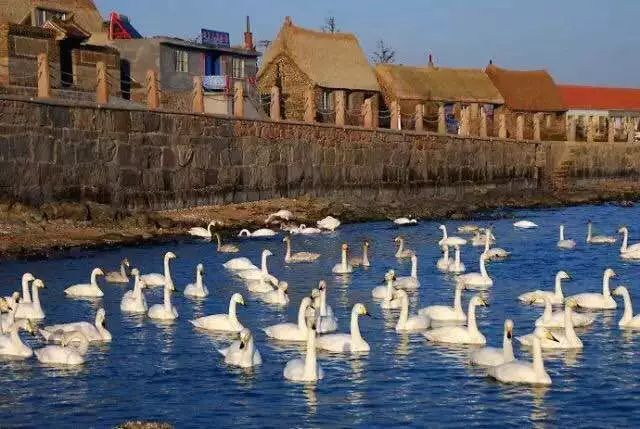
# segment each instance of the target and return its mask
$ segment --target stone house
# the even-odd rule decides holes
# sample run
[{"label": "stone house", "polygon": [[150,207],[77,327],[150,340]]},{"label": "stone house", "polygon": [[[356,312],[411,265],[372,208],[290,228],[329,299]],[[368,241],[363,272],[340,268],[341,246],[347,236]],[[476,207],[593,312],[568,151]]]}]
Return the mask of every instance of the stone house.
[{"label": "stone house", "polygon": [[[494,115],[505,114],[507,138],[518,138],[518,121],[521,121],[522,137],[526,139],[534,139],[536,122],[540,123],[540,137],[544,140],[564,140],[566,135],[565,107],[557,87],[551,75],[545,70],[507,70],[491,64],[484,70],[504,99],[504,104],[494,111]],[[494,133],[498,136],[499,121],[494,121]]]},{"label": "stone house", "polygon": [[306,95],[309,90],[313,91],[317,122],[335,122],[336,94],[344,97],[346,124],[360,125],[362,121],[362,107],[365,99],[378,96],[380,89],[375,75],[355,35],[348,33],[328,33],[306,29],[294,25],[288,16],[279,33],[265,53],[258,75],[258,91],[265,96],[269,96],[273,87],[279,88],[282,119],[303,120],[305,115]]}]

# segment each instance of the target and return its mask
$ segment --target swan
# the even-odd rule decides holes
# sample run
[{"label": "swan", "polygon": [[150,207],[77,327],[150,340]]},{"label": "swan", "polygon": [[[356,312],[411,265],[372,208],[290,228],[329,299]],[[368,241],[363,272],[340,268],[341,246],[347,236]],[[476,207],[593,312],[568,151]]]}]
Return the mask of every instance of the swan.
[{"label": "swan", "polygon": [[564,297],[562,289],[562,281],[565,280],[571,279],[571,276],[566,272],[561,270],[556,273],[555,280],[555,289],[553,292],[549,291],[536,290],[522,294],[517,299],[522,303],[526,304],[545,305],[545,298],[547,296],[552,305],[559,305],[564,303]]},{"label": "swan", "polygon": [[443,252],[443,256],[438,260],[436,265],[437,269],[444,272],[448,271],[449,266],[455,262],[454,259],[449,257],[449,247],[448,245],[444,245],[442,246],[441,247]]},{"label": "swan", "polygon": [[243,368],[248,368],[262,364],[262,359],[258,350],[255,346],[254,340],[250,330],[244,327],[240,332],[239,339],[235,341],[227,348],[218,350],[224,357],[224,361],[226,364]]},{"label": "swan", "polygon": [[545,370],[542,354],[540,339],[536,337],[533,341],[533,359],[532,363],[524,362],[519,360],[515,360],[492,367],[488,368],[488,375],[500,382],[505,383],[519,383],[537,385],[551,385],[551,379]]},{"label": "swan", "polygon": [[370,267],[370,263],[368,255],[368,251],[370,246],[369,240],[364,240],[362,247],[362,257],[358,256],[350,258],[349,263],[352,267]]},{"label": "swan", "polygon": [[458,233],[467,234],[472,234],[479,230],[480,228],[479,226],[472,224],[465,224],[460,226],[456,229]]},{"label": "swan", "polygon": [[288,283],[285,281],[280,281],[277,288],[265,293],[259,295],[259,299],[268,304],[283,306],[288,305],[290,301],[288,294]]},{"label": "swan", "polygon": [[318,285],[317,296],[315,296],[316,288],[312,294],[312,298],[314,299],[313,306],[316,310],[316,328],[318,334],[327,333],[335,331],[338,327],[337,323],[337,319],[334,315],[333,309],[326,301],[327,285],[325,281],[321,280]]},{"label": "swan", "polygon": [[199,263],[196,268],[196,282],[188,284],[185,288],[183,294],[188,297],[193,298],[206,298],[209,294],[208,288],[203,284],[203,279],[204,269],[203,264]]},{"label": "swan", "polygon": [[62,338],[61,345],[49,345],[43,348],[34,350],[35,355],[40,363],[51,365],[68,365],[73,366],[83,364],[85,361],[84,356],[88,350],[89,342],[85,335],[79,331],[71,331],[73,332],[64,333]]},{"label": "swan", "polygon": [[324,378],[324,373],[321,367],[317,362],[316,353],[316,335],[315,326],[305,327],[306,353],[304,360],[300,358],[291,360],[286,364],[282,375],[287,379],[292,381],[301,382],[313,383],[320,379]]},{"label": "swan", "polygon": [[32,299],[32,303],[25,303],[19,302],[16,309],[15,318],[22,319],[38,320],[46,318],[41,306],[38,289],[46,287],[41,279],[35,279],[32,283],[32,292],[31,290]]},{"label": "swan", "polygon": [[260,238],[264,238],[276,236],[278,234],[277,232],[267,228],[262,228],[251,232],[247,229],[242,229],[238,235],[238,237]]},{"label": "swan", "polygon": [[150,319],[162,321],[172,321],[178,318],[178,313],[176,307],[172,305],[171,300],[171,289],[168,284],[165,284],[163,291],[163,304],[156,304],[150,307],[147,314]]},{"label": "swan", "polygon": [[[545,295],[544,297],[545,307],[542,317],[541,315],[535,322],[535,326],[542,326],[546,328],[565,328],[565,312],[562,310],[553,312],[551,300],[549,295]],[[574,327],[583,327],[588,326],[594,323],[595,319],[593,316],[585,314],[576,313],[572,313],[572,322]]]},{"label": "swan", "polygon": [[266,218],[265,223],[271,223],[277,220],[279,221],[284,220],[289,221],[293,219],[293,215],[291,211],[287,210],[280,210],[276,212],[271,214]]},{"label": "swan", "polygon": [[480,272],[474,272],[460,275],[456,279],[457,282],[465,285],[468,287],[489,287],[493,285],[493,281],[492,280],[487,273],[485,266],[486,255],[483,252],[480,256],[479,262]]},{"label": "swan", "polygon": [[587,224],[587,233],[586,242],[590,244],[613,244],[617,241],[616,237],[611,236],[597,235],[592,235],[592,223],[590,219]]},{"label": "swan", "polygon": [[300,224],[298,228],[295,228],[291,230],[291,234],[311,235],[319,234],[323,231],[322,230],[318,228],[310,227],[304,224]]},{"label": "swan", "polygon": [[[274,291],[274,285],[263,278],[256,280],[248,280],[246,283],[248,291],[254,293],[261,294],[265,294],[270,293]],[[276,282],[275,284],[276,288],[279,283],[280,282]]]},{"label": "swan", "polygon": [[579,307],[587,309],[605,310],[618,308],[615,300],[611,297],[609,283],[611,278],[616,276],[616,274],[611,268],[607,268],[604,273],[602,284],[602,293],[583,293],[571,296],[571,298],[576,302]]},{"label": "swan", "polygon": [[313,262],[319,258],[320,254],[318,253],[305,252],[301,252],[291,253],[291,239],[289,236],[285,236],[282,241],[286,243],[286,251],[284,259],[285,263]]},{"label": "swan", "polygon": [[471,242],[472,246],[476,247],[480,247],[485,245],[486,241],[489,240],[490,244],[495,244],[495,238],[489,229],[479,229],[474,232],[474,236],[472,237]]},{"label": "swan", "polygon": [[157,273],[153,273],[142,275],[141,279],[147,287],[165,286],[165,284],[168,285],[171,290],[175,290],[175,288],[171,275],[169,262],[176,257],[175,253],[171,252],[166,252],[163,259],[164,269],[164,274]]},{"label": "swan", "polygon": [[331,269],[334,274],[348,274],[352,273],[353,267],[349,264],[347,255],[348,249],[348,245],[344,242],[341,247],[341,262],[337,264]]},{"label": "swan", "polygon": [[401,304],[401,310],[399,318],[395,328],[396,332],[413,332],[426,330],[429,326],[429,319],[419,314],[415,315],[409,316],[409,300],[406,291],[402,290],[397,290],[395,293],[395,298],[400,300]]},{"label": "swan", "polygon": [[104,296],[104,294],[97,284],[97,276],[104,275],[103,271],[99,268],[95,268],[92,270],[90,282],[89,284],[79,284],[73,285],[65,289],[64,292],[67,296],[76,297],[80,297],[99,298]]},{"label": "swan", "polygon": [[632,245],[628,245],[628,237],[629,235],[627,227],[622,227],[617,231],[623,235],[623,240],[622,245],[620,251],[621,257],[624,259],[640,259],[640,242]]},{"label": "swan", "polygon": [[622,296],[624,301],[624,311],[623,315],[618,324],[621,329],[640,329],[640,314],[635,316],[633,315],[633,311],[631,299],[628,290],[625,286],[618,286],[612,293],[617,296]]},{"label": "swan", "polygon": [[235,253],[239,252],[239,247],[233,244],[222,244],[221,238],[219,233],[215,233],[215,235],[217,242],[217,246],[216,248],[217,252],[222,253]]},{"label": "swan", "polygon": [[[486,261],[494,261],[506,259],[511,253],[499,247],[490,248],[490,241],[488,236],[485,236],[485,243],[484,252],[483,252],[486,256]],[[491,230],[489,228],[489,233]]]},{"label": "swan", "polygon": [[465,324],[467,317],[462,307],[462,290],[464,289],[464,285],[460,284],[456,284],[454,295],[453,307],[442,305],[434,305],[425,307],[419,310],[418,314],[428,318],[431,322],[432,326],[434,324]]},{"label": "swan", "polygon": [[189,229],[188,232],[189,235],[210,240],[213,235],[212,228],[216,226],[220,222],[214,221],[210,221],[206,228],[200,227],[194,227]]},{"label": "swan", "polygon": [[574,240],[569,239],[565,239],[564,232],[564,224],[561,224],[559,228],[559,239],[557,243],[558,248],[570,250],[575,248],[576,246],[576,241]]},{"label": "swan", "polygon": [[[24,320],[22,321],[15,322],[8,326],[6,332],[0,335],[0,355],[7,356],[25,358],[31,357],[33,353],[32,349],[23,342],[19,335],[19,329],[23,329],[29,333],[33,334],[35,331],[34,325],[29,321]],[[11,311],[15,316],[15,309]]]},{"label": "swan", "polygon": [[393,282],[395,278],[395,274],[394,270],[390,270],[384,275],[384,280],[385,280],[383,285],[377,286],[372,290],[372,297],[375,299],[380,299],[380,300],[384,299],[391,294],[393,294],[394,288]]},{"label": "swan", "polygon": [[126,271],[130,266],[128,259],[124,258],[121,262],[119,271],[114,271],[108,272],[105,276],[105,281],[111,283],[129,283],[129,278]]},{"label": "swan", "polygon": [[350,334],[341,333],[337,333],[322,335],[317,339],[317,348],[323,350],[335,353],[351,353],[368,352],[370,348],[369,344],[362,338],[359,327],[358,318],[361,315],[370,316],[363,304],[358,303],[353,306],[351,313]]},{"label": "swan", "polygon": [[459,244],[454,246],[455,250],[455,255],[454,262],[447,267],[447,271],[454,274],[460,274],[465,272],[466,270],[465,264],[461,262],[460,257],[460,248]]},{"label": "swan", "polygon": [[306,321],[306,317],[307,309],[311,307],[312,299],[309,297],[304,297],[301,302],[299,307],[297,323],[282,323],[266,327],[264,331],[268,337],[276,340],[301,342],[307,340],[308,331]]},{"label": "swan", "polygon": [[564,319],[564,333],[552,333],[553,341],[541,335],[541,332],[547,328],[537,327],[534,333],[523,336],[517,338],[520,343],[525,346],[531,346],[533,342],[533,338],[538,337],[541,341],[541,345],[542,349],[583,349],[583,344],[582,342],[575,332],[572,317],[572,310],[576,305],[576,301],[570,298],[565,302]]},{"label": "swan", "polygon": [[443,245],[450,246],[459,245],[463,245],[467,244],[467,240],[460,237],[454,236],[448,236],[446,226],[444,225],[440,225],[439,228],[443,233],[443,237],[438,243],[439,246],[445,246]]},{"label": "swan", "polygon": [[319,228],[323,230],[332,231],[334,231],[340,226],[341,222],[337,219],[331,216],[328,216],[316,222],[316,223],[318,227]]},{"label": "swan", "polygon": [[413,251],[409,249],[405,249],[405,242],[403,237],[397,236],[399,237],[395,237],[394,241],[397,245],[398,246],[397,250],[395,254],[395,257],[400,259],[407,258],[411,258],[411,257],[414,253]]},{"label": "swan", "polygon": [[49,342],[57,342],[62,340],[60,333],[68,333],[74,331],[78,331],[83,333],[89,342],[111,342],[112,338],[111,334],[105,327],[106,311],[101,307],[96,313],[94,324],[84,321],[46,326],[39,331],[45,340]]},{"label": "swan", "polygon": [[475,313],[476,306],[486,306],[487,302],[479,295],[475,295],[471,299],[468,306],[467,326],[447,326],[439,327],[422,334],[430,341],[435,342],[457,344],[473,344],[482,345],[486,344],[486,338],[477,328]]},{"label": "swan", "polygon": [[417,269],[418,259],[415,253],[411,258],[412,265],[411,270],[411,276],[405,276],[397,277],[393,284],[393,286],[397,289],[414,290],[420,287],[420,283],[417,276]]},{"label": "swan", "polygon": [[127,291],[123,296],[120,304],[120,308],[123,313],[138,314],[146,314],[148,309],[146,300],[142,290],[145,286],[145,285],[139,274],[139,270],[134,268],[131,273],[134,277],[134,286],[133,290]]},{"label": "swan", "polygon": [[20,300],[21,303],[32,303],[31,297],[30,290],[29,292],[30,282],[35,281],[35,277],[30,273],[24,273],[21,280],[22,292],[22,296]]},{"label": "swan", "polygon": [[393,222],[396,226],[412,226],[417,224],[418,220],[410,216],[408,217],[402,217],[394,219]]},{"label": "swan", "polygon": [[251,262],[248,258],[244,257],[240,257],[238,258],[234,258],[224,263],[223,266],[226,269],[232,271],[257,270],[259,268]]},{"label": "swan", "polygon": [[531,229],[536,228],[539,226],[533,222],[526,220],[521,220],[523,221],[518,221],[513,224],[514,227],[520,229]]},{"label": "swan", "polygon": [[245,306],[245,302],[241,294],[235,292],[230,299],[228,310],[228,314],[217,314],[201,317],[190,321],[195,327],[206,330],[230,332],[240,332],[244,327],[237,318],[236,309],[237,304]]},{"label": "swan", "polygon": [[386,294],[383,299],[380,303],[381,309],[400,309],[402,304],[400,299],[396,298],[394,293],[396,289],[395,289],[393,285],[396,278],[394,270],[390,270],[385,276],[386,285]]},{"label": "swan", "polygon": [[477,365],[491,367],[514,361],[515,357],[514,357],[512,340],[513,330],[513,320],[507,319],[504,323],[503,343],[502,348],[486,347],[473,351],[471,355],[471,363]]},{"label": "swan", "polygon": [[15,291],[11,297],[1,298],[0,301],[0,311],[7,313],[0,314],[0,333],[6,333],[11,326],[15,321],[15,315],[18,305],[19,296],[19,292]]},{"label": "swan", "polygon": [[272,252],[266,249],[262,251],[261,258],[261,268],[259,269],[257,268],[248,270],[244,270],[236,272],[237,276],[246,281],[260,281],[269,282],[274,285],[278,285],[278,279],[272,275],[268,273],[267,258],[272,255]]}]

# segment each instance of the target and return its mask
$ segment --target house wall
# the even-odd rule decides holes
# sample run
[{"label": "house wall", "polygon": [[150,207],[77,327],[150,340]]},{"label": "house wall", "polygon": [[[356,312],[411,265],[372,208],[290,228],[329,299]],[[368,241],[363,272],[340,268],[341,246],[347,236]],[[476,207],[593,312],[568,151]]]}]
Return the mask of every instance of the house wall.
[{"label": "house wall", "polygon": [[81,45],[71,50],[73,73],[73,84],[75,88],[88,91],[94,91],[96,87],[96,64],[99,62],[104,62],[107,69],[107,74],[109,94],[113,96],[121,96],[120,56],[117,50],[111,48],[88,45]]},{"label": "house wall", "polygon": [[[521,112],[513,111],[506,106],[500,106],[494,110],[493,136],[498,136],[499,122],[498,118],[500,114],[505,114],[507,129],[507,138],[516,138],[517,116],[521,114],[525,117],[524,128],[524,139],[533,139],[534,129],[534,112]],[[543,116],[541,120],[541,140],[557,140],[561,141],[566,139],[566,119],[565,112],[542,112]],[[551,126],[547,128],[546,124],[545,115],[551,115]]]},{"label": "house wall", "polygon": [[[279,86],[281,93],[281,114],[283,119],[296,120],[300,121],[304,119],[305,105],[305,91],[310,88],[314,87],[313,83],[287,56],[281,56],[270,63],[267,68],[262,73],[258,82],[258,92],[264,95],[270,95],[272,86]],[[319,93],[316,93],[316,101],[320,97]]]}]

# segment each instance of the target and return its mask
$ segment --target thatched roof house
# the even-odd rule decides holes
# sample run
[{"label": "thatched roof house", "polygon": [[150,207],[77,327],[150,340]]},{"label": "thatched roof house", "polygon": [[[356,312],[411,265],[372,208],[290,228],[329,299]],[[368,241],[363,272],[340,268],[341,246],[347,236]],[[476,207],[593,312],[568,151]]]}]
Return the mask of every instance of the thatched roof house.
[{"label": "thatched roof house", "polygon": [[15,24],[23,24],[35,26],[42,26],[46,20],[54,16],[67,20],[72,18],[75,23],[83,29],[90,33],[97,33],[102,31],[103,20],[97,8],[92,0],[0,0],[0,19]]}]

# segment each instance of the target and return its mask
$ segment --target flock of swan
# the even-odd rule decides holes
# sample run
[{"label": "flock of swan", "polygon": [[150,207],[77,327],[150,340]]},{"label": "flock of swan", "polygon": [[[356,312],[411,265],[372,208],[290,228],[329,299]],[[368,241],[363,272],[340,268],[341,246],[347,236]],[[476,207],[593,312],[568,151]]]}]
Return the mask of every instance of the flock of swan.
[{"label": "flock of swan", "polygon": [[[520,304],[545,307],[530,333],[516,337],[521,346],[532,350],[532,360],[515,359],[513,343],[514,322],[505,320],[501,347],[488,347],[486,338],[476,323],[476,308],[487,305],[486,296],[495,283],[487,270],[487,263],[509,259],[510,252],[495,246],[496,238],[491,229],[469,224],[460,226],[457,231],[463,236],[449,235],[445,225],[439,226],[443,237],[437,242],[443,255],[433,263],[438,271],[450,274],[455,281],[452,304],[428,305],[411,314],[408,298],[421,287],[418,275],[418,257],[401,236],[395,238],[395,258],[411,260],[411,273],[406,276],[397,276],[394,270],[388,270],[380,284],[372,285],[371,294],[374,303],[386,310],[397,310],[396,332],[422,335],[430,342],[473,346],[470,363],[485,367],[489,376],[501,382],[549,385],[553,381],[545,370],[542,351],[549,349],[581,349],[583,344],[575,329],[594,324],[596,311],[617,309],[616,295],[623,299],[624,312],[619,324],[620,329],[640,329],[640,315],[634,315],[628,289],[620,285],[611,292],[610,281],[617,274],[608,267],[603,273],[602,292],[590,292],[564,297],[561,283],[572,278],[564,270],[556,273],[554,290],[535,290],[519,295]],[[45,282],[26,272],[22,277],[22,290],[0,299],[0,355],[21,358],[35,357],[43,365],[81,365],[90,346],[95,343],[110,342],[113,335],[105,328],[106,312],[101,308],[97,310],[94,321],[72,321],[68,323],[42,326],[46,316],[39,294]],[[362,335],[359,326],[359,317],[370,315],[364,303],[353,304],[347,332],[338,332],[338,319],[327,299],[328,288],[325,280],[319,280],[316,287],[298,303],[297,320],[263,327],[268,339],[307,345],[304,355],[287,363],[282,372],[285,379],[312,384],[323,378],[324,373],[317,356],[317,350],[346,355],[371,352],[371,347]],[[126,285],[133,281],[133,287],[122,295],[120,306],[121,313],[146,315],[149,319],[171,323],[180,317],[171,297],[176,289],[171,272],[171,261],[177,257],[172,251],[163,255],[163,272],[143,274],[124,258],[118,270],[105,273],[100,267],[92,270],[89,283],[71,285],[63,291],[69,297],[97,299],[104,295],[97,277],[103,277],[107,283]],[[243,324],[240,306],[246,305],[242,293],[234,293],[230,298],[227,312],[200,317],[189,321],[196,330],[235,334],[238,338],[226,348],[219,350],[226,364],[246,368],[262,364],[263,360],[251,330]],[[222,267],[245,284],[248,291],[261,302],[281,308],[290,304],[287,282],[279,279],[269,272],[268,259],[273,253],[265,248],[258,266],[246,257],[232,257]],[[314,227],[292,225],[293,215],[284,210],[269,216],[267,222],[280,222],[280,231],[264,228],[254,231],[243,230],[239,236],[249,238],[271,238],[286,232],[282,241],[285,248],[283,264],[316,263],[321,254],[304,251],[293,252],[291,236],[298,234],[319,234],[339,228],[340,221],[332,217],[324,218]],[[363,241],[360,256],[350,256],[348,243],[341,244],[341,256],[330,272],[346,277],[356,270],[370,268],[369,241]],[[222,243],[220,235],[213,230],[219,223],[213,221],[205,228],[193,228],[188,231],[191,235],[216,242],[217,251],[224,254],[239,253],[239,245]],[[205,283],[205,267],[199,263],[195,269],[195,281],[185,286],[183,292],[187,299],[204,300],[210,293]],[[461,258],[462,249],[468,245],[482,247],[478,272],[468,272]],[[628,245],[628,229],[622,226],[618,232],[623,236],[620,257],[624,259],[640,259],[640,244]],[[616,237],[595,235],[589,221],[586,244],[616,244]],[[33,350],[21,340],[20,330],[41,337],[45,345]],[[145,289],[163,287],[163,302],[148,306]],[[576,241],[565,238],[564,226],[560,225],[557,247],[567,251],[577,247]],[[416,218],[399,218],[392,222],[398,227],[416,225]],[[539,227],[531,221],[514,222],[514,228],[531,229]],[[466,291],[473,291],[465,311],[462,298]]]}]

